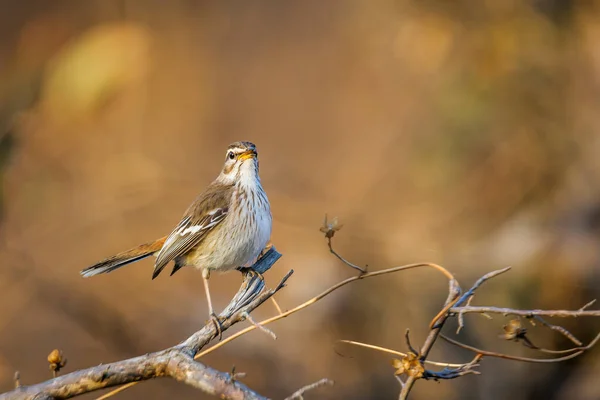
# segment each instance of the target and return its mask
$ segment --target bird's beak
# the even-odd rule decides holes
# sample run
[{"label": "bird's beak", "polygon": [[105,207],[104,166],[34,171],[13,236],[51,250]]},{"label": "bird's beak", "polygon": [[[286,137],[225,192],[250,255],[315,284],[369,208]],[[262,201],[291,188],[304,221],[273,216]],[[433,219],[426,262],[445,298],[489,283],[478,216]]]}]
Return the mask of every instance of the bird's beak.
[{"label": "bird's beak", "polygon": [[249,150],[239,155],[238,159],[242,161],[252,158],[256,158],[256,154],[257,155],[255,150]]}]

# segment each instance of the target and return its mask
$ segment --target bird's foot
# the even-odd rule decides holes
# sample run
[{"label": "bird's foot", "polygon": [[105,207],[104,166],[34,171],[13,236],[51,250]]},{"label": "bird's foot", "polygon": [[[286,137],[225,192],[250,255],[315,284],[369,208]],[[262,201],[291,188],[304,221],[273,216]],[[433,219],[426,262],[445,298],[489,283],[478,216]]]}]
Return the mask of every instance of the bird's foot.
[{"label": "bird's foot", "polygon": [[216,329],[219,342],[222,338],[222,335],[223,331],[219,318],[214,312],[211,312],[209,315],[210,320],[214,325]]}]

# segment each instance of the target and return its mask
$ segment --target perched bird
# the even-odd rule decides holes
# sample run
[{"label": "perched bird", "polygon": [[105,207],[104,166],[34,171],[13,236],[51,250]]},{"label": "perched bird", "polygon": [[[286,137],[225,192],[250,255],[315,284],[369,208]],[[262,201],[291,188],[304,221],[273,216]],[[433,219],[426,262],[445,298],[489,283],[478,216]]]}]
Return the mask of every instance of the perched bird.
[{"label": "perched bird", "polygon": [[156,257],[152,279],[156,278],[170,261],[175,261],[171,275],[185,266],[191,266],[201,270],[209,309],[209,315],[220,332],[220,325],[213,310],[208,281],[211,271],[225,271],[248,266],[259,256],[269,241],[272,227],[272,218],[269,201],[260,181],[258,157],[255,144],[248,142],[235,142],[227,148],[223,169],[219,175],[195,200],[185,212],[180,222],[169,235],[112,256],[81,271],[84,278],[109,272],[152,255]]}]

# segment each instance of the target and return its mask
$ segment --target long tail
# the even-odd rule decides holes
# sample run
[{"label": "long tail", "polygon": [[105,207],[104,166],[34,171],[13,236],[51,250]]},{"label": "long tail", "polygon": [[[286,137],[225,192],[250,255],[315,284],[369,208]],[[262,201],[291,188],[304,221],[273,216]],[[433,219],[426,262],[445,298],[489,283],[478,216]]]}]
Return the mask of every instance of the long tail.
[{"label": "long tail", "polygon": [[155,241],[147,243],[117,254],[82,270],[80,274],[84,277],[89,277],[104,273],[108,273],[119,268],[152,255],[159,251],[162,247],[166,239],[166,236]]}]

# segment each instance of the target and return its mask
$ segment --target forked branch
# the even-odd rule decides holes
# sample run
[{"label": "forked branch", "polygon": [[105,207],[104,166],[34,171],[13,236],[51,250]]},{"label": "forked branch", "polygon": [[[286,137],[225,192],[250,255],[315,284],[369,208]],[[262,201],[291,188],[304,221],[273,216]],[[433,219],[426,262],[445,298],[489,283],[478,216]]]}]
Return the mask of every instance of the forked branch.
[{"label": "forked branch", "polygon": [[[183,342],[168,349],[129,359],[73,372],[38,384],[27,386],[19,386],[10,392],[0,395],[0,400],[17,399],[65,399],[104,388],[161,377],[169,377],[224,399],[267,399],[235,379],[233,375],[215,370],[195,360],[194,355],[218,335],[215,325],[211,322]],[[260,272],[243,271],[243,282],[235,297],[219,316],[222,329],[226,330],[233,325],[246,319],[249,314],[284,287],[287,280],[294,271],[289,272],[275,289],[267,289],[261,274],[270,268],[282,256],[272,246],[256,263],[251,269]]]},{"label": "forked branch", "polygon": [[[482,277],[464,293],[454,275],[443,267],[432,263],[416,263],[370,272],[348,261],[332,248],[332,237],[342,227],[335,218],[331,223],[326,220],[321,230],[327,239],[330,252],[346,265],[359,271],[359,275],[342,280],[305,302],[287,311],[282,311],[275,301],[278,314],[257,323],[251,316],[251,312],[283,288],[292,271],[287,274],[275,289],[266,289],[262,275],[282,256],[273,248],[269,249],[250,270],[245,271],[242,285],[234,298],[219,316],[223,331],[235,324],[245,320],[250,323],[247,327],[207,349],[203,349],[217,334],[214,324],[210,323],[181,343],[168,349],[143,356],[78,371],[36,385],[26,386],[17,385],[13,391],[0,395],[0,399],[64,399],[111,386],[125,385],[102,396],[98,400],[107,398],[143,380],[159,377],[169,377],[225,399],[265,399],[260,395],[236,380],[241,374],[219,372],[195,360],[256,329],[260,330],[274,337],[274,333],[265,326],[314,305],[335,291],[353,282],[374,277],[421,267],[431,268],[442,274],[448,281],[448,295],[440,310],[429,323],[430,332],[422,346],[415,348],[411,343],[407,331],[404,339],[408,349],[406,353],[358,342],[343,340],[343,342],[393,354],[402,357],[393,361],[397,378],[401,384],[400,399],[406,399],[417,380],[440,380],[453,379],[470,374],[480,374],[478,368],[483,357],[491,356],[518,361],[547,363],[563,361],[575,357],[592,348],[600,339],[600,334],[586,346],[563,327],[549,323],[541,317],[600,317],[600,310],[588,310],[593,301],[577,310],[518,310],[507,308],[471,306],[475,293],[486,281],[507,272],[510,267],[491,272]],[[478,349],[445,336],[441,332],[448,319],[457,317],[460,329],[464,327],[464,316],[469,313],[514,315],[532,322],[536,322],[563,335],[577,346],[566,350],[550,350],[537,347],[526,337],[527,331],[517,319],[504,326],[504,339],[520,342],[532,349],[545,353],[560,354],[558,358],[524,358]],[[474,352],[475,356],[469,363],[455,364],[428,360],[429,353],[439,337],[452,344]],[[306,386],[292,394],[288,399],[302,399],[306,391],[325,385],[333,384],[329,379],[322,379],[314,384]],[[425,365],[440,366],[441,370],[426,369]]]}]

